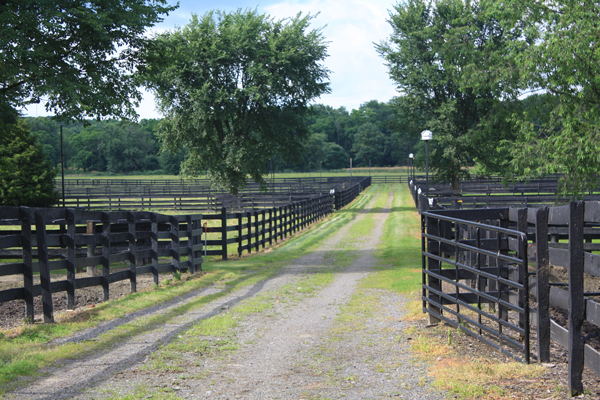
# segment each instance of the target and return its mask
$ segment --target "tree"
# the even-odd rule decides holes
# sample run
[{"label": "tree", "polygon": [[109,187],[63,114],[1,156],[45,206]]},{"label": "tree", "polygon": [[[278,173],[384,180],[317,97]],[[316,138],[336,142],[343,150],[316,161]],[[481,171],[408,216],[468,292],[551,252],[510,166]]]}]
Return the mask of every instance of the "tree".
[{"label": "tree", "polygon": [[[438,0],[430,4],[422,0],[410,0],[395,6],[395,12],[390,13],[389,22],[394,30],[389,40],[376,45],[377,50],[386,61],[391,78],[397,83],[401,97],[395,102],[415,137],[421,131],[428,129],[434,133],[434,139],[431,145],[430,166],[435,172],[436,180],[452,182],[453,189],[458,190],[459,178],[469,176],[468,167],[474,165],[475,159],[486,157],[479,146],[474,145],[473,137],[484,138],[488,144],[501,139],[506,132],[493,132],[489,135],[481,135],[483,124],[498,107],[503,92],[497,83],[489,78],[489,73],[478,73],[491,66],[506,44],[507,39],[497,20],[485,13],[481,4],[460,0]],[[480,67],[474,72],[468,69],[476,62]],[[424,158],[420,156],[419,161],[424,165]]]},{"label": "tree", "polygon": [[19,206],[46,207],[56,203],[59,197],[58,193],[54,191],[54,180],[56,171],[44,154],[42,147],[23,121],[13,124],[7,124],[0,121],[0,131],[4,133],[0,137],[0,206]]},{"label": "tree", "polygon": [[369,166],[370,161],[375,165],[381,165],[384,154],[385,141],[385,137],[375,124],[368,122],[359,127],[355,136],[353,147],[352,149],[355,154],[357,166]]},{"label": "tree", "polygon": [[161,112],[165,117],[162,123],[162,139],[169,148],[178,149],[182,144],[190,152],[183,166],[183,173],[191,177],[205,170],[214,183],[235,194],[246,185],[248,176],[264,185],[263,175],[267,172],[267,161],[278,153],[290,160],[298,156],[298,151],[308,136],[307,121],[310,101],[328,91],[328,70],[320,63],[327,55],[325,42],[320,30],[308,30],[309,21],[314,17],[301,15],[285,20],[275,20],[251,10],[239,10],[229,13],[217,11],[207,13],[201,18],[194,16],[189,24],[184,28],[158,35],[148,53],[147,67],[142,70],[148,85],[156,94]]},{"label": "tree", "polygon": [[597,22],[600,12],[597,2],[585,0],[577,2],[565,0],[546,2],[531,0],[505,2],[493,1],[497,9],[491,10],[502,18],[505,29],[513,31],[518,40],[513,41],[510,57],[519,72],[517,85],[503,85],[523,91],[540,91],[548,93],[546,106],[551,106],[547,112],[548,117],[538,124],[531,120],[528,114],[514,117],[520,122],[520,135],[517,143],[511,143],[509,148],[514,158],[512,165],[516,175],[526,177],[533,177],[556,173],[564,173],[560,181],[559,194],[579,198],[588,191],[596,189],[600,183],[600,158],[600,81],[597,68],[600,62],[600,27]]},{"label": "tree", "polygon": [[0,116],[6,123],[14,123],[19,109],[26,105],[46,100],[46,109],[65,119],[109,116],[136,117],[133,102],[142,99],[132,72],[140,61],[139,55],[147,40],[144,36],[147,28],[162,20],[161,16],[177,7],[166,6],[166,0],[116,0],[108,2],[103,0],[76,1],[68,0],[8,0],[0,3]]}]

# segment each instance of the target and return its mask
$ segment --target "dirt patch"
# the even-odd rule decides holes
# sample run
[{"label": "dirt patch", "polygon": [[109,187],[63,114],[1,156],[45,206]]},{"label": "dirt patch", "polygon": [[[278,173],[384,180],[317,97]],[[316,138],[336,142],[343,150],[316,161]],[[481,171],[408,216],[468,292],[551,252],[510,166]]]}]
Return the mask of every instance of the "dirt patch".
[{"label": "dirt patch", "polygon": [[[62,314],[67,314],[91,307],[102,302],[102,298],[103,294],[101,286],[96,286],[75,290],[75,306],[73,310],[68,310],[67,296],[66,291],[52,294],[53,302],[54,314],[56,318],[60,318]],[[25,300],[15,300],[0,304],[0,330],[13,328],[22,325],[25,321]],[[109,293],[109,299],[115,299],[120,298],[131,293],[130,283],[128,279],[110,284]],[[139,275],[136,280],[137,291],[143,291],[152,288],[154,284],[153,276],[151,274]],[[21,277],[11,276],[3,277],[0,283],[4,289],[10,287],[22,287],[23,282]],[[34,297],[34,316],[36,324],[43,322],[42,305],[42,301],[40,296]],[[66,280],[66,274],[51,274],[52,281],[57,281]],[[159,282],[172,278],[172,273],[165,273],[159,275]],[[39,274],[34,277],[34,284],[39,284]],[[111,273],[118,272],[127,268],[111,269]],[[89,276],[85,273],[77,274],[77,278]]]}]

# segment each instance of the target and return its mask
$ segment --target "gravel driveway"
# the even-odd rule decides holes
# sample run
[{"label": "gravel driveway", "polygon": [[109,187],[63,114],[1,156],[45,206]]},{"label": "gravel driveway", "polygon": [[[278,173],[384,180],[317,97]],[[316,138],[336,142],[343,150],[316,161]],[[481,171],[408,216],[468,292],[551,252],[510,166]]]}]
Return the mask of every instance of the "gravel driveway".
[{"label": "gravel driveway", "polygon": [[[164,315],[164,322],[141,334],[121,341],[102,352],[77,360],[65,361],[28,386],[5,396],[14,399],[144,399],[376,399],[388,397],[410,399],[441,399],[446,397],[430,387],[425,366],[411,357],[404,333],[403,310],[405,297],[391,292],[362,288],[359,283],[378,264],[374,252],[382,233],[383,224],[390,212],[393,193],[390,194],[383,212],[369,213],[371,205],[355,214],[355,218],[308,255],[291,261],[275,276],[221,297],[203,306],[192,307],[184,313],[170,313],[201,296],[212,294],[226,289],[215,287],[192,293],[168,304],[159,305],[82,333],[66,341],[92,340],[124,323],[142,323],[153,317]],[[193,336],[197,325],[227,314],[259,298],[269,300],[270,307],[261,312],[245,314],[225,337]],[[356,244],[345,239],[351,226],[365,218],[374,218],[376,227]],[[286,288],[300,288],[318,273],[333,273],[332,282],[311,292],[296,291],[288,296]],[[204,351],[197,350],[174,354],[168,345],[186,342],[215,344]],[[339,261],[340,251],[348,255],[345,260]]]}]

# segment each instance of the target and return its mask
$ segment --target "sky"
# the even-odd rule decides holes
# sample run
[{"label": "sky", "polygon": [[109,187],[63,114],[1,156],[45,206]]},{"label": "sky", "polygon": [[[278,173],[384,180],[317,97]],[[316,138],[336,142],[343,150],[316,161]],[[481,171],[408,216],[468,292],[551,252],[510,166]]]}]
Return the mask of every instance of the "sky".
[{"label": "sky", "polygon": [[[238,9],[256,9],[277,19],[282,19],[294,16],[299,12],[305,14],[318,15],[312,22],[311,28],[316,29],[321,28],[326,41],[330,42],[328,49],[329,56],[323,63],[330,71],[330,83],[331,93],[320,97],[314,102],[329,105],[334,108],[345,107],[349,110],[358,109],[361,104],[374,99],[385,103],[397,94],[394,83],[390,79],[382,58],[375,51],[374,44],[386,39],[391,35],[392,29],[387,20],[389,12],[397,2],[393,0],[290,0],[285,2],[272,0],[222,0],[218,1],[192,0],[179,0],[179,8],[169,14],[162,23],[156,25],[152,31],[159,32],[185,26],[189,21],[192,14],[202,15],[211,10],[232,11]],[[137,111],[141,118],[162,118],[155,108],[153,93],[144,92],[144,98]],[[23,113],[29,116],[48,116],[43,104],[29,106]],[[171,4],[175,4],[177,0],[167,0]]]}]

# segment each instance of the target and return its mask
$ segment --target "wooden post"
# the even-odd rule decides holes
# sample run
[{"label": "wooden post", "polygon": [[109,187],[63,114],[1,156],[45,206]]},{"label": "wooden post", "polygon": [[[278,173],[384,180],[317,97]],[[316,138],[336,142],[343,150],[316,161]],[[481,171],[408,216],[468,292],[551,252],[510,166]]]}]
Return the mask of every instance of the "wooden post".
[{"label": "wooden post", "polygon": [[273,227],[274,209],[272,208],[268,210],[269,218],[269,245],[272,246],[273,238]]},{"label": "wooden post", "polygon": [[227,215],[226,211],[227,211],[225,207],[222,207],[221,211],[221,215],[222,237],[222,258],[223,260],[227,260]]},{"label": "wooden post", "polygon": [[259,213],[258,211],[253,211],[254,217],[254,226],[255,232],[254,230],[255,238],[255,248],[257,252],[259,251],[260,247],[260,238],[259,223],[258,219]]},{"label": "wooden post", "polygon": [[109,301],[109,282],[110,266],[111,244],[110,240],[111,232],[110,217],[110,213],[104,212],[102,214],[103,231],[102,234],[102,273],[103,301]]},{"label": "wooden post", "polygon": [[67,266],[67,307],[69,310],[73,310],[75,306],[75,237],[76,233],[75,224],[75,216],[72,209],[65,209],[67,224],[67,258],[66,262]]},{"label": "wooden post", "polygon": [[193,248],[196,243],[196,238],[193,234],[194,229],[198,221],[192,221],[192,215],[188,214],[187,217],[187,250],[189,266],[189,272],[194,275],[195,271],[195,253],[193,250]]},{"label": "wooden post", "polygon": [[569,274],[569,298],[570,296],[568,325],[569,339],[568,353],[569,369],[569,387],[571,396],[576,396],[583,393],[582,375],[584,364],[584,340],[581,331],[582,325],[585,318],[585,305],[583,280],[584,266],[584,252],[583,248],[584,232],[584,202],[570,202],[570,209],[569,236],[569,257],[570,261]]},{"label": "wooden post", "polygon": [[238,257],[240,257],[241,258],[243,250],[243,230],[242,232],[243,220],[242,214],[241,212],[236,214],[236,217],[238,221]]},{"label": "wooden post", "polygon": [[23,266],[24,288],[24,298],[26,306],[25,313],[25,317],[28,323],[34,324],[34,311],[33,280],[32,249],[32,233],[31,226],[33,222],[33,217],[29,208],[24,207],[20,207],[21,234]]},{"label": "wooden post", "polygon": [[158,285],[159,281],[158,268],[158,217],[156,213],[151,213],[151,246],[152,252],[151,250],[152,262],[152,272],[154,280],[154,284]]},{"label": "wooden post", "polygon": [[136,271],[137,265],[136,255],[137,251],[136,234],[136,214],[133,212],[127,212],[128,226],[128,241],[129,265],[130,291],[133,293],[137,291],[137,275]]},{"label": "wooden post", "polygon": [[266,242],[265,238],[266,232],[265,211],[264,208],[262,211],[261,209],[262,223],[262,248],[265,249]]},{"label": "wooden post", "polygon": [[172,272],[174,277],[175,273],[180,271],[180,254],[179,231],[179,221],[177,216],[169,216],[170,229],[171,243],[170,249],[172,261]]},{"label": "wooden post", "polygon": [[246,212],[247,222],[247,250],[249,254],[251,253],[252,243],[252,222],[251,216],[252,216],[251,212]]},{"label": "wooden post", "polygon": [[[96,248],[96,244],[92,244],[88,244],[87,247],[87,258],[91,258],[95,257]],[[94,221],[88,221],[87,224],[87,228],[86,233],[89,234],[94,234],[95,236],[95,225]],[[95,265],[93,266],[87,266],[86,268],[88,277],[89,276],[96,276],[97,274],[97,266]]]},{"label": "wooden post", "polygon": [[549,211],[547,207],[537,209],[536,214],[536,236],[536,262],[537,314],[538,358],[540,362],[550,362],[550,348],[551,330],[549,310],[549,295],[550,291],[549,280],[549,257],[548,234],[548,219]]},{"label": "wooden post", "polygon": [[48,249],[47,247],[46,234],[45,219],[43,214],[43,210],[39,210],[34,213],[36,228],[37,247],[39,263],[40,279],[42,295],[44,323],[54,323],[53,312],[53,306],[49,265]]}]

